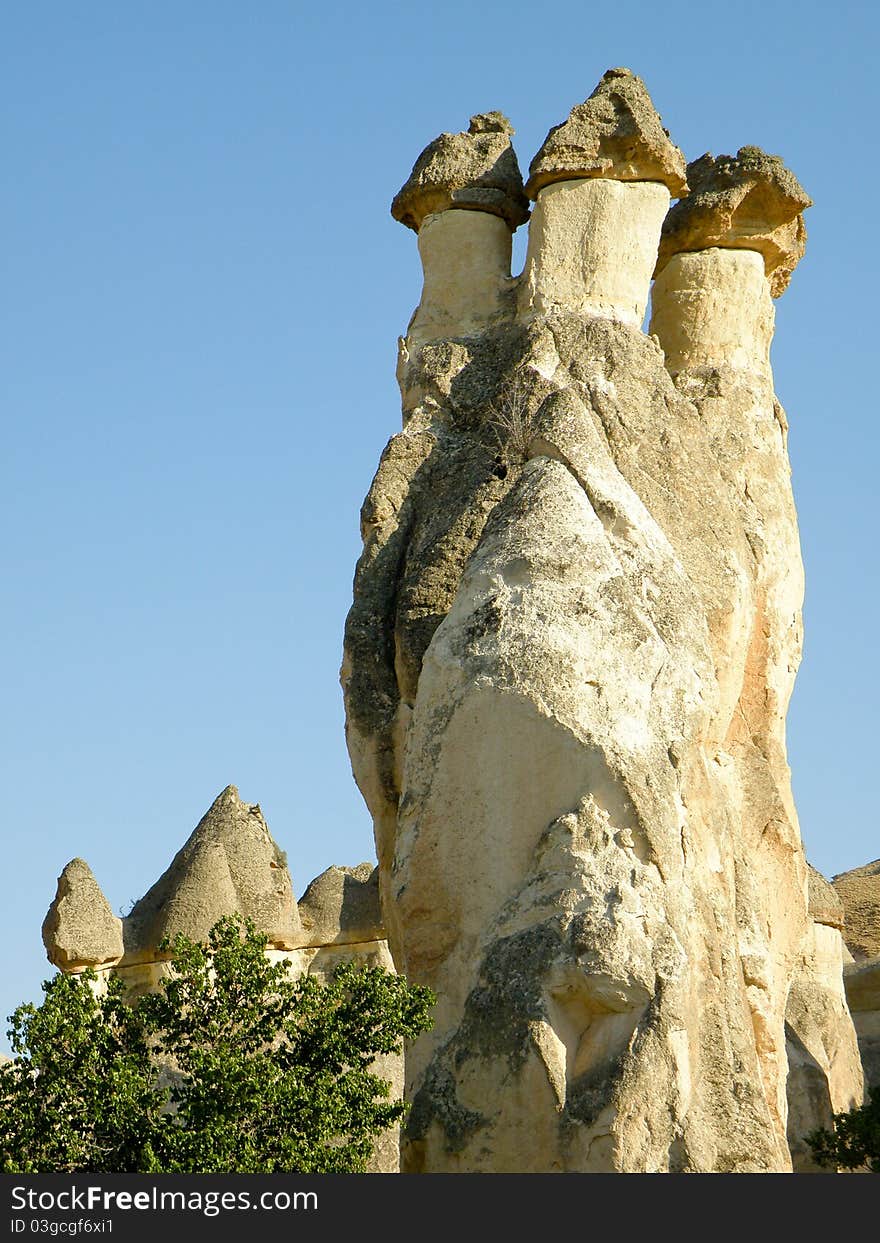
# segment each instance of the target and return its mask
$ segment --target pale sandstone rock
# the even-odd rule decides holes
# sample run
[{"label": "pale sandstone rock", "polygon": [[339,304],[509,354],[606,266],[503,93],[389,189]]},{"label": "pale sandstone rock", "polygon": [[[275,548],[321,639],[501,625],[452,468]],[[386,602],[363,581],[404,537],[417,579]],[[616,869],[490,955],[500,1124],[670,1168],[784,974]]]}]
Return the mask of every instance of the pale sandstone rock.
[{"label": "pale sandstone rock", "polygon": [[847,1000],[854,1022],[865,1078],[866,1085],[880,1090],[880,957],[857,961],[844,967],[844,981]]},{"label": "pale sandstone rock", "polygon": [[385,939],[379,904],[378,871],[372,864],[364,863],[355,868],[332,866],[310,883],[298,904],[304,946],[318,946],[371,942]]},{"label": "pale sandstone rock", "polygon": [[880,958],[870,958],[844,966],[844,979],[848,998],[853,1011],[864,1012],[875,1010],[880,1011]]},{"label": "pale sandstone rock", "polygon": [[195,940],[204,940],[213,924],[223,915],[237,914],[253,919],[258,929],[268,936],[270,945],[293,946],[301,940],[301,927],[285,859],[272,838],[258,805],[242,803],[234,786],[229,786],[219,795],[164,874],[134,906],[124,922],[125,965],[156,959],[158,943],[179,933]]},{"label": "pale sandstone rock", "polygon": [[[352,767],[374,817],[383,911],[396,966],[439,992],[435,1026],[407,1057],[407,1093],[412,1103],[403,1152],[408,1171],[789,1170],[786,1020],[838,1102],[859,1096],[851,1023],[840,998],[840,932],[808,912],[809,884],[785,760],[784,719],[800,654],[802,575],[782,415],[765,359],[767,276],[749,259],[734,268],[731,290],[754,278],[755,297],[742,293],[739,335],[709,307],[701,312],[674,384],[664,365],[665,342],[644,337],[620,311],[621,299],[588,305],[567,274],[564,298],[520,302],[517,321],[467,338],[402,343],[399,368],[405,427],[388,445],[361,515],[364,544],[348,623],[342,675]],[[614,272],[621,236],[610,227],[584,230],[575,212],[560,212],[553,267],[565,273]],[[556,166],[553,181],[582,177],[667,181],[654,169],[610,157],[607,165]],[[644,259],[658,242],[659,214],[646,196],[626,198]],[[814,1030],[794,1012],[812,988],[823,1004]],[[643,304],[650,266],[641,260]]]},{"label": "pale sandstone rock", "polygon": [[668,370],[674,375],[681,371],[724,366],[770,375],[770,345],[774,331],[775,313],[761,255],[755,251],[711,249],[674,255],[655,279],[652,295],[652,317],[650,330],[662,341]]},{"label": "pale sandstone rock", "polygon": [[837,876],[832,879],[832,883],[843,904],[845,915],[844,938],[856,961],[880,956],[880,859]]},{"label": "pale sandstone rock", "polygon": [[119,960],[123,953],[122,920],[114,915],[88,864],[82,858],[75,858],[66,865],[58,880],[56,894],[43,923],[42,936],[49,960],[62,970],[101,965]]},{"label": "pale sandstone rock", "polygon": [[844,980],[847,998],[853,1017],[867,1085],[880,1089],[880,859],[834,877],[832,883],[844,907],[844,937],[854,960],[844,968]]},{"label": "pale sandstone rock", "polygon": [[607,71],[592,94],[585,102],[574,107],[566,121],[552,129],[531,164],[526,193],[533,199],[541,188],[554,182],[580,178],[598,177],[626,181],[661,181],[673,197],[687,193],[685,162],[681,151],[673,145],[656,112],[643,82],[627,68],[616,68]]},{"label": "pale sandstone rock", "polygon": [[863,1076],[860,1052],[844,986],[842,926],[844,909],[833,887],[811,866],[808,870],[808,901],[812,927],[804,946],[800,967],[793,981],[786,1009],[786,1039],[788,1054],[788,1137],[795,1172],[832,1173],[831,1169],[816,1164],[805,1138],[814,1130],[832,1126],[832,1114],[847,1111],[862,1099]]},{"label": "pale sandstone rock", "polygon": [[418,232],[426,216],[455,208],[486,212],[500,217],[512,231],[528,218],[528,201],[523,192],[522,178],[510,138],[514,131],[506,117],[497,111],[472,117],[467,133],[443,133],[425,148],[416,162],[408,180],[394,198],[391,209],[394,218]]},{"label": "pale sandstone rock", "polygon": [[844,906],[833,885],[813,867],[808,864],[808,905],[811,918],[814,922],[842,931],[844,926]]},{"label": "pale sandstone rock", "polygon": [[420,229],[418,242],[424,277],[421,299],[408,330],[408,337],[413,342],[476,334],[512,316],[513,283],[510,274],[512,234],[504,220],[487,212],[450,209],[425,217]]},{"label": "pale sandstone rock", "polygon": [[529,245],[519,297],[521,317],[562,312],[587,316],[603,316],[640,328],[645,314],[650,279],[656,259],[658,231],[669,208],[669,191],[659,181],[627,182],[598,178],[557,181],[540,190],[529,228]]},{"label": "pale sandstone rock", "polygon": [[784,165],[780,158],[750,146],[740,148],[736,157],[705,155],[687,166],[690,194],[673,207],[663,227],[656,272],[659,276],[673,255],[715,247],[752,250],[761,253],[773,298],[781,295],[805,250],[806,234],[802,212],[813,203],[792,173]]},{"label": "pale sandstone rock", "polygon": [[[739,704],[728,746],[734,754],[756,743],[762,766],[775,787],[786,818],[796,827],[785,755],[784,717],[801,651],[800,607],[803,583],[785,443],[788,423],[773,393],[769,355],[774,319],[770,293],[782,291],[767,278],[768,262],[757,249],[720,249],[717,234],[708,229],[704,250],[672,255],[654,283],[650,332],[656,334],[678,388],[697,404],[725,479],[739,503],[751,555],[753,591],[758,617],[745,664]],[[810,923],[799,954],[793,956],[785,1020],[788,1069],[787,1132],[796,1172],[818,1171],[804,1137],[817,1127],[830,1125],[831,1113],[849,1108],[862,1099],[862,1072],[842,984],[844,949],[840,931],[842,912],[827,881],[810,868],[807,887]],[[753,756],[749,760],[750,778],[742,784],[752,800],[760,791]],[[694,187],[711,200],[712,185],[705,174],[694,178]],[[752,206],[758,214],[764,200],[756,193]],[[699,241],[696,223],[689,240]],[[678,209],[674,208],[664,227],[665,232]],[[770,803],[764,814],[776,819]]]}]

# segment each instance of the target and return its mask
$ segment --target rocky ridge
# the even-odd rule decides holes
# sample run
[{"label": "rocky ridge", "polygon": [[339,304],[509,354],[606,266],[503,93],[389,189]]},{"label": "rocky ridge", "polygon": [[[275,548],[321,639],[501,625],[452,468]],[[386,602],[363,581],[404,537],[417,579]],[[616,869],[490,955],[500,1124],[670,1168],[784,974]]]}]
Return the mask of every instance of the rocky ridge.
[{"label": "rocky ridge", "polygon": [[[197,941],[204,939],[220,916],[237,914],[250,919],[270,938],[267,953],[275,960],[287,959],[292,975],[313,974],[326,979],[341,962],[352,962],[394,970],[379,910],[377,873],[373,864],[329,868],[309,884],[299,903],[295,899],[285,856],[274,841],[258,805],[245,803],[232,785],[220,793],[163,875],[122,919],[114,915],[87,863],[75,858],[63,870],[43,926],[43,938],[49,960],[65,973],[94,968],[100,980],[112,973],[124,981],[131,997],[156,989],[167,970],[170,952],[159,944],[180,934]],[[399,1166],[398,1128],[379,1137],[369,1172],[395,1173]],[[376,1073],[390,1082],[398,1099],[403,1089],[403,1057],[383,1054],[375,1064]]]}]

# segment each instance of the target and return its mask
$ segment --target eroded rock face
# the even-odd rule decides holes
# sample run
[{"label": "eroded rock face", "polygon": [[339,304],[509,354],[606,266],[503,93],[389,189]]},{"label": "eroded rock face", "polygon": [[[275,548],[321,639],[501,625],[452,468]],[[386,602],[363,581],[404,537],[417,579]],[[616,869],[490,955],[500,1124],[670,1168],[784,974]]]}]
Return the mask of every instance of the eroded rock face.
[{"label": "eroded rock face", "polygon": [[832,883],[843,904],[845,925],[845,940],[852,955],[858,961],[880,956],[880,859],[873,862],[834,877]]},{"label": "eroded rock face", "polygon": [[844,968],[844,983],[848,1005],[853,1017],[865,1079],[866,1086],[880,1088],[880,956],[847,964]]},{"label": "eroded rock face", "polygon": [[816,1164],[805,1138],[816,1129],[831,1127],[833,1114],[846,1111],[861,1098],[862,1070],[859,1047],[844,986],[843,906],[832,885],[811,866],[808,870],[808,907],[811,925],[789,993],[786,1009],[786,1039],[789,1069],[787,1087],[788,1109],[788,1138],[795,1172],[834,1173],[832,1169]]},{"label": "eroded rock face", "polygon": [[844,912],[844,938],[853,960],[843,969],[847,1000],[853,1016],[867,1086],[880,1088],[880,859],[834,877],[832,884],[841,901]]},{"label": "eroded rock face", "polygon": [[378,869],[369,863],[364,863],[355,868],[330,867],[309,884],[298,905],[304,945],[353,944],[386,939],[380,912],[378,884]]},{"label": "eroded rock face", "polygon": [[[538,198],[516,304],[502,317],[428,341],[411,332],[400,347],[404,427],[388,444],[361,514],[364,545],[347,625],[343,677],[352,769],[374,817],[383,913],[397,967],[439,993],[435,1027],[415,1044],[406,1062],[410,1110],[403,1165],[409,1171],[735,1171],[788,1170],[786,1008],[796,980],[832,985],[834,950],[808,909],[809,884],[785,760],[784,719],[800,655],[802,574],[782,415],[769,372],[770,290],[760,254],[738,251],[721,300],[702,294],[720,248],[707,241],[703,270],[685,272],[654,305],[656,337],[639,331],[665,207],[684,182],[672,147],[638,79],[612,70],[573,122],[550,133],[528,183]],[[819,1026],[849,1048],[853,1029],[838,987]],[[682,342],[674,340],[685,278],[703,298]],[[830,1054],[820,1070],[840,1101],[860,1087]],[[727,296],[738,289],[741,315],[725,318]]]}]

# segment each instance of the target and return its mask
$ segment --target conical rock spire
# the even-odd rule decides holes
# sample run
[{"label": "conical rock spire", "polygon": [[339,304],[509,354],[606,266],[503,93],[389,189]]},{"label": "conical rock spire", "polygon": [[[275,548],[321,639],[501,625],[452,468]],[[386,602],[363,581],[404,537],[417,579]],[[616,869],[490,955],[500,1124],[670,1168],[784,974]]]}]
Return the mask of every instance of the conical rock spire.
[{"label": "conical rock spire", "polygon": [[87,862],[81,858],[74,858],[64,868],[58,880],[56,894],[43,923],[42,936],[49,960],[63,970],[87,966],[97,966],[120,959],[123,953],[122,920],[114,915]]},{"label": "conical rock spire", "polygon": [[132,909],[125,921],[126,963],[153,957],[161,939],[181,933],[195,940],[203,940],[220,915],[237,913],[253,919],[258,929],[266,933],[271,945],[286,946],[296,943],[302,930],[284,855],[274,842],[258,805],[244,804],[234,786],[228,786],[216,799],[166,871]]}]

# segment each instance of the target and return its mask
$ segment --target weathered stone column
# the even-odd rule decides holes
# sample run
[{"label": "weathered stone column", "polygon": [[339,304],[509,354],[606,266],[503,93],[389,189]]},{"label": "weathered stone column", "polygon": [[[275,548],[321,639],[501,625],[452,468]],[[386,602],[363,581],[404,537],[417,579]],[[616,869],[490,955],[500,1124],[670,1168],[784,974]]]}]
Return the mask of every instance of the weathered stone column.
[{"label": "weathered stone column", "polygon": [[408,180],[393,201],[391,215],[417,232],[424,277],[421,299],[408,328],[407,339],[411,345],[435,339],[477,334],[512,314],[511,251],[513,230],[528,218],[528,202],[523,193],[521,175],[510,142],[512,127],[500,112],[472,116],[467,133],[442,134],[421,153]]},{"label": "weathered stone column", "polygon": [[566,122],[552,130],[531,166],[526,192],[537,201],[529,227],[529,247],[518,300],[521,318],[562,312],[609,318],[640,329],[644,317],[661,228],[672,196],[686,191],[680,155],[668,139],[644,89],[635,88],[636,79],[625,70],[611,70],[591,99],[573,109]]},{"label": "weathered stone column", "polygon": [[711,248],[705,250],[675,254],[659,273],[653,288],[651,331],[657,335],[663,347],[668,369],[674,376],[683,371],[722,366],[751,372],[757,377],[770,377],[769,351],[774,329],[775,316],[763,256],[755,250]]},{"label": "weathered stone column", "polygon": [[[827,984],[830,957],[808,909],[807,874],[784,758],[784,718],[799,648],[800,561],[781,417],[770,387],[768,289],[754,241],[731,261],[717,236],[692,248],[713,253],[702,277],[682,255],[661,336],[639,331],[663,207],[686,189],[684,159],[670,141],[639,78],[614,69],[548,138],[532,165],[528,188],[537,198],[515,318],[491,318],[474,334],[402,343],[405,429],[388,443],[362,513],[364,541],[346,633],[343,680],[352,768],[374,816],[385,920],[397,967],[439,993],[435,1027],[407,1052],[407,1094],[412,1103],[401,1158],[407,1171],[759,1171],[792,1169],[786,1134],[786,1005],[806,960]],[[740,313],[723,318],[735,291]]]},{"label": "weathered stone column", "polygon": [[[799,1169],[810,1169],[802,1134],[827,1122],[826,1111],[847,1109],[861,1095],[861,1075],[854,1034],[843,993],[840,931],[832,925],[825,901],[804,928],[800,906],[770,897],[809,889],[786,756],[785,718],[802,650],[803,573],[787,451],[787,422],[773,389],[770,350],[775,318],[772,298],[782,295],[805,248],[803,213],[811,201],[781,159],[746,146],[735,157],[707,155],[687,166],[691,194],[672,209],[664,225],[652,298],[651,331],[656,334],[678,389],[696,404],[720,468],[725,496],[738,512],[747,547],[730,560],[731,580],[740,585],[725,608],[716,606],[711,616],[715,664],[722,696],[712,732],[734,788],[749,810],[742,818],[744,856],[741,871],[768,914],[741,927],[741,954],[752,965],[748,996],[761,1049],[761,1071],[776,1117],[786,1119],[785,1078],[790,1067],[787,1096],[793,1110],[786,1126]],[[815,1112],[820,1096],[825,1102],[825,1114]],[[812,882],[814,912],[819,877]],[[814,1088],[817,1075],[825,1097]]]}]

